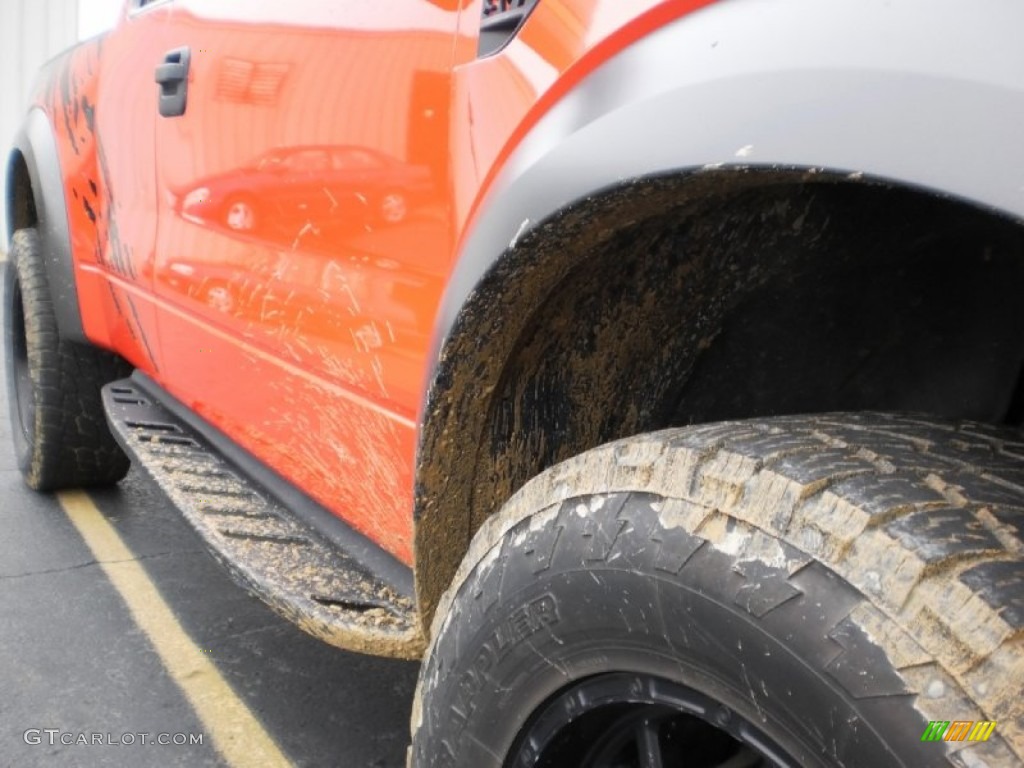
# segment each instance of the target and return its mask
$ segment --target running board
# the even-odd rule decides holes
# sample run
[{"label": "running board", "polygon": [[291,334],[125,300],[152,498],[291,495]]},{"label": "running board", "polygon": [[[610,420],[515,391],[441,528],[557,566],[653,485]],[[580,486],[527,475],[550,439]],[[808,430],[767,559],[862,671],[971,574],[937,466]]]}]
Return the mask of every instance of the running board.
[{"label": "running board", "polygon": [[[146,469],[224,566],[241,585],[306,632],[337,647],[375,655],[420,659],[424,643],[410,590],[411,572],[366,538],[334,517],[331,535],[282,502],[268,487],[253,480],[239,465],[247,463],[250,470],[256,459],[236,446],[231,462],[225,454],[227,437],[186,409],[147,378],[138,374],[104,386],[102,393],[107,418],[114,436],[131,458]],[[265,467],[262,474],[285,482]]]}]

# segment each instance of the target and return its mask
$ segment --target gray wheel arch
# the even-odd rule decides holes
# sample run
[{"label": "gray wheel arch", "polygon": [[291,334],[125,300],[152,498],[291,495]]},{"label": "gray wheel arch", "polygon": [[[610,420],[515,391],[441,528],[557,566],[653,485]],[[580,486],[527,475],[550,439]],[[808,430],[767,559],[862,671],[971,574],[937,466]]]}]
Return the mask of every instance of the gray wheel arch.
[{"label": "gray wheel arch", "polygon": [[6,210],[8,226],[7,239],[11,238],[15,230],[27,226],[36,226],[42,243],[48,282],[53,298],[60,337],[75,341],[85,341],[74,275],[64,186],[57,145],[53,130],[43,109],[35,108],[29,111],[22,129],[16,138],[8,163],[6,178]]},{"label": "gray wheel arch", "polygon": [[[598,209],[624,205],[628,215],[643,216],[643,204],[622,202],[650,193],[651,203],[665,202],[664,178],[679,178],[690,196],[721,183],[748,187],[772,178],[843,178],[919,188],[1018,218],[1024,217],[1024,146],[1016,136],[1024,120],[1024,53],[1014,36],[1024,23],[1024,8],[995,0],[969,6],[954,1],[894,0],[886,4],[844,0],[826,4],[805,0],[737,0],[717,3],[675,21],[610,58],[564,95],[530,130],[485,191],[463,240],[436,322],[421,423],[416,475],[416,550],[418,591],[427,626],[438,595],[446,586],[473,531],[470,513],[473,479],[457,467],[472,465],[492,387],[503,368],[468,349],[495,354],[494,338],[509,337],[520,313],[530,313],[529,298],[546,295],[544,285],[521,290],[510,282],[559,272],[540,265],[579,245],[579,229],[564,224]],[[466,391],[472,389],[475,415],[466,413]],[[507,301],[494,300],[496,286]]]}]

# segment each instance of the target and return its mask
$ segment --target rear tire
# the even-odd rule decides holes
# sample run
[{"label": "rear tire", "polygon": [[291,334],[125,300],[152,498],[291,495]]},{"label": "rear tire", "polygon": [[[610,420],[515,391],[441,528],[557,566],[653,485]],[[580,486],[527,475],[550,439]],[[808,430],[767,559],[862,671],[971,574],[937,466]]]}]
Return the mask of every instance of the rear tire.
[{"label": "rear tire", "polygon": [[[606,445],[554,467],[528,483],[475,536],[461,570],[438,608],[414,706],[412,760],[413,766],[567,766],[614,765],[989,766],[1017,765],[1024,756],[1024,542],[1024,434],[987,427],[872,414],[760,419],[665,431]],[[930,720],[998,722],[986,742],[921,741]],[[640,757],[657,749],[662,762]]]},{"label": "rear tire", "polygon": [[6,267],[4,297],[4,332],[6,377],[15,452],[18,464],[28,486],[41,492],[65,488],[109,485],[125,477],[131,462],[112,437],[106,422],[100,395],[102,385],[130,374],[131,368],[123,360],[102,350],[60,338],[36,230],[21,229],[14,234]]},{"label": "rear tire", "polygon": [[395,225],[400,223],[406,219],[408,215],[408,203],[406,197],[401,192],[393,191],[382,196],[377,205],[379,219],[383,224],[390,225]]}]

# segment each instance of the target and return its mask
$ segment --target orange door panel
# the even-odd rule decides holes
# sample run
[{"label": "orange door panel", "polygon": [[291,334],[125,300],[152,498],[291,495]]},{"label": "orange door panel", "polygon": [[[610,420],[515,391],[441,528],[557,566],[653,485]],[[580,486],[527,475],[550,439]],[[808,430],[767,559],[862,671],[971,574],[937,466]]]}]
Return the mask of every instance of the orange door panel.
[{"label": "orange door panel", "polygon": [[157,196],[155,184],[155,139],[157,104],[153,75],[163,41],[170,9],[165,4],[137,10],[131,3],[117,27],[106,36],[81,45],[69,52],[58,90],[61,105],[55,122],[60,140],[73,253],[85,332],[92,341],[114,349],[144,372],[157,373],[159,368],[156,314],[152,296],[153,256],[157,224]]},{"label": "orange door panel", "polygon": [[411,490],[416,417],[427,345],[451,250],[446,145],[456,13],[426,0],[299,0],[289,3],[242,0],[177,0],[166,32],[170,64],[187,50],[187,100],[184,114],[159,118],[156,134],[160,210],[154,276],[159,302],[164,384],[175,394],[297,485],[405,561],[411,561]]}]

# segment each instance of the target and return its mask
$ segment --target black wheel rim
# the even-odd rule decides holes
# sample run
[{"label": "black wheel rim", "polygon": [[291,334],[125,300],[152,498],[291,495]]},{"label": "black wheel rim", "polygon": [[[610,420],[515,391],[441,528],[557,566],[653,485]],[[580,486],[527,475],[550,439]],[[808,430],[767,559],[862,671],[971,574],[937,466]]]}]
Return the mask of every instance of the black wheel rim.
[{"label": "black wheel rim", "polygon": [[537,710],[521,731],[505,763],[505,768],[548,768],[577,766],[581,768],[756,768],[797,765],[777,744],[746,719],[711,698],[685,686],[653,676],[624,673],[607,673],[579,681],[557,693]]},{"label": "black wheel rim", "polygon": [[8,342],[13,369],[13,388],[20,429],[26,440],[30,439],[34,423],[35,409],[35,402],[29,366],[23,303],[20,287],[14,275],[9,274],[7,278],[13,281],[11,288],[13,301],[10,310],[12,314],[10,326],[11,332]]}]

